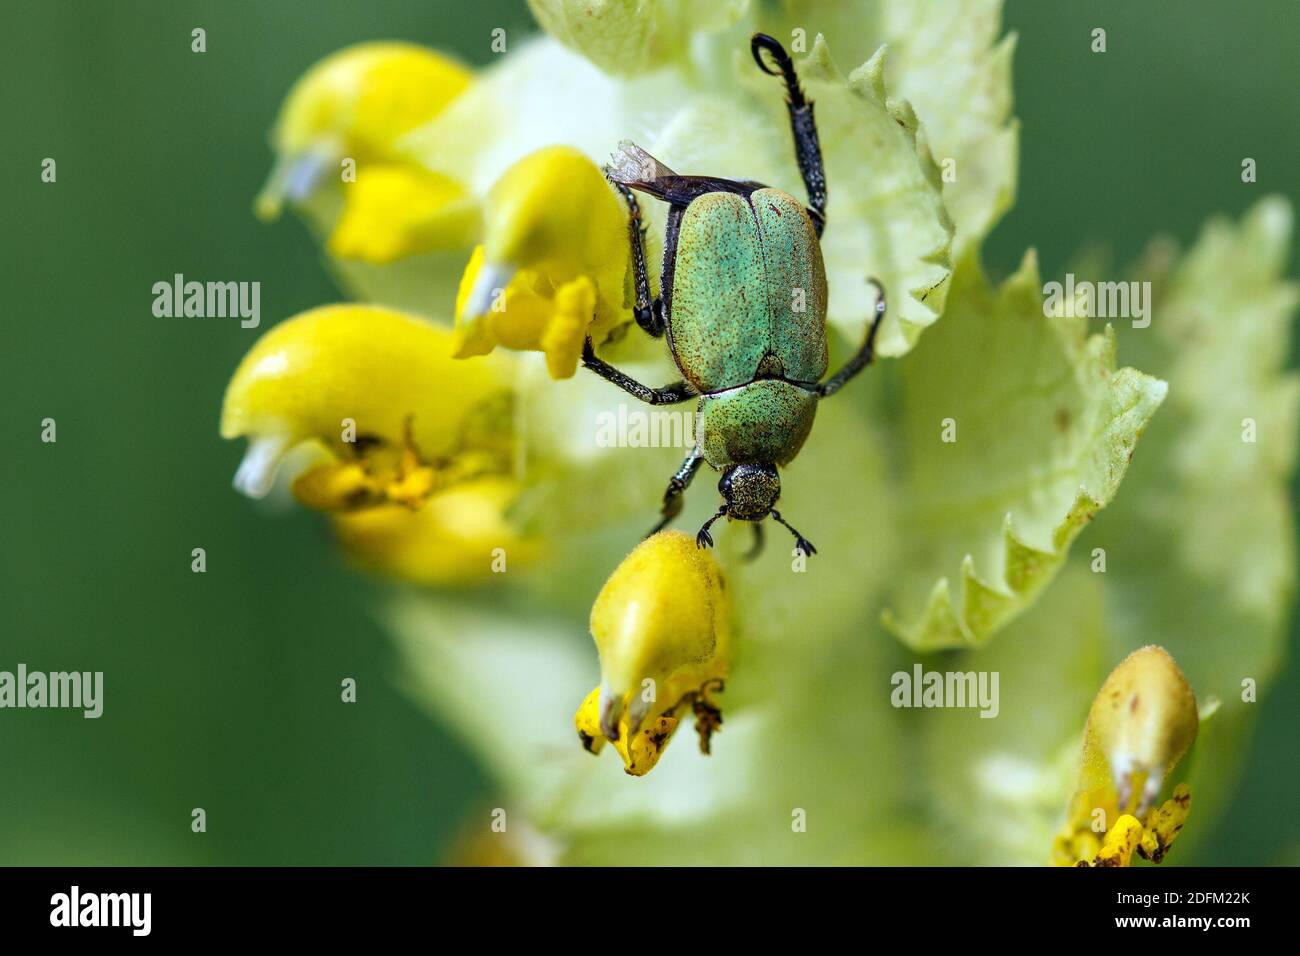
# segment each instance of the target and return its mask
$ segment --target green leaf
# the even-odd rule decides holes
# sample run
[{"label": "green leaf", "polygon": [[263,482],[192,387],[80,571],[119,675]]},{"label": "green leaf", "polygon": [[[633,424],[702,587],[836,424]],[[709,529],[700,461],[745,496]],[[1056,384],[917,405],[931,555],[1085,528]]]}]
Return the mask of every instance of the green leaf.
[{"label": "green leaf", "polygon": [[1014,33],[1001,38],[1001,0],[925,0],[897,0],[886,5],[884,28],[896,79],[890,86],[912,102],[930,139],[936,160],[944,171],[944,200],[957,226],[954,257],[979,244],[1014,202],[1018,168],[1019,124],[1012,116],[1012,61],[1016,40]]},{"label": "green leaf", "polygon": [[[1166,393],[1164,383],[1127,367],[1116,371],[1114,331],[1087,336],[1085,318],[1046,317],[1036,262],[1032,253],[998,291],[989,288],[972,256],[962,260],[945,321],[902,367],[898,417],[899,483],[905,488],[903,554],[895,578],[901,583],[886,624],[912,649],[927,650],[979,645],[1026,608],[1055,576],[1080,530],[1114,497],[1141,432]],[[955,594],[949,579],[960,572],[960,590]]]}]

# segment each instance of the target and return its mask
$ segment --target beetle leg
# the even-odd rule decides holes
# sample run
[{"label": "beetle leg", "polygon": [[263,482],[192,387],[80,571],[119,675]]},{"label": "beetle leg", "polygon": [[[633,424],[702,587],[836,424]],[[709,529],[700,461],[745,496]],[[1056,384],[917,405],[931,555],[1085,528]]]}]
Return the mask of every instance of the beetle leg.
[{"label": "beetle leg", "polygon": [[753,544],[750,550],[744,556],[744,561],[753,561],[760,555],[764,547],[764,536],[763,523],[760,521],[750,523],[753,529]]},{"label": "beetle leg", "polygon": [[663,336],[666,326],[663,314],[662,301],[658,298],[652,298],[644,250],[644,227],[638,202],[632,190],[622,182],[614,181],[615,186],[624,198],[629,210],[629,235],[634,275],[636,301],[634,316],[638,325],[651,336],[657,338]]},{"label": "beetle leg", "polygon": [[653,405],[662,405],[679,403],[698,396],[690,384],[683,380],[658,388],[649,387],[635,380],[597,357],[590,336],[585,341],[583,351],[583,362],[584,366],[643,402]]},{"label": "beetle leg", "polygon": [[670,481],[664,495],[660,522],[645,536],[648,537],[662,530],[679,515],[683,507],[683,494],[694,478],[703,460],[703,454],[696,448],[688,455]]},{"label": "beetle leg", "polygon": [[778,511],[772,510],[769,515],[779,523],[788,529],[796,537],[796,547],[803,552],[806,557],[817,553],[815,547],[794,528],[784,520]]},{"label": "beetle leg", "polygon": [[713,547],[714,542],[709,530],[712,524],[721,517],[725,516],[728,510],[725,504],[719,507],[718,512],[706,521],[697,534],[696,538],[697,548]]},{"label": "beetle leg", "polygon": [[[813,110],[813,103],[807,101],[801,88],[791,59],[779,41],[764,33],[755,33],[751,40],[751,52],[760,69],[767,74],[781,76],[786,87],[787,104],[794,141],[796,158],[809,197],[809,214],[813,221],[817,236],[821,236],[825,224],[827,197],[825,174]],[[766,50],[772,57],[777,69],[773,71],[763,60],[760,50]]]},{"label": "beetle leg", "polygon": [[875,340],[886,309],[886,298],[883,286],[875,278],[868,281],[877,289],[878,295],[875,311],[875,316],[869,329],[863,345],[855,356],[833,376],[817,386],[818,396],[825,398],[836,392],[873,361]]}]

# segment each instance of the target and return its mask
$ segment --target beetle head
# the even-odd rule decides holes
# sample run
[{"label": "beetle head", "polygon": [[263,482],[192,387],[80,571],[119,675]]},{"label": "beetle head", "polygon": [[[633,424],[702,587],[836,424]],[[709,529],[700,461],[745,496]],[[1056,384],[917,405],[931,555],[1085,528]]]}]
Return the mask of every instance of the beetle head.
[{"label": "beetle head", "polygon": [[726,502],[728,515],[736,519],[758,521],[766,517],[775,505],[780,495],[780,479],[776,468],[770,464],[741,464],[733,466],[723,473],[718,485],[719,490]]}]

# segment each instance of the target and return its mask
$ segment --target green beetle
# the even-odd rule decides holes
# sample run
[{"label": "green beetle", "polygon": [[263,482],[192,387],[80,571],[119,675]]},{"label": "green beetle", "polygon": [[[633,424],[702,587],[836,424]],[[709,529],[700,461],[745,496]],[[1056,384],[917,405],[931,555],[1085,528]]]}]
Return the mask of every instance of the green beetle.
[{"label": "green beetle", "polygon": [[[885,311],[885,296],[879,284],[874,317],[860,351],[835,376],[822,380],[828,366],[826,330],[827,282],[820,246],[826,207],[825,177],[811,102],[805,99],[790,58],[777,39],[755,33],[750,48],[760,70],[783,77],[797,161],[810,200],[807,207],[788,193],[750,181],[679,175],[631,143],[623,143],[606,173],[628,202],[638,324],[653,337],[665,335],[682,380],[661,388],[646,387],[597,357],[589,338],[584,348],[583,365],[642,401],[658,406],[699,398],[696,445],[668,484],[656,533],[682,511],[682,496],[704,461],[722,473],[718,486],[724,503],[696,534],[699,548],[714,544],[708,528],[720,517],[753,522],[761,544],[761,522],[769,516],[795,534],[797,548],[810,556],[816,549],[774,509],[781,491],[778,469],[796,456],[810,432],[819,401],[837,391],[872,361],[876,334]],[[660,296],[652,299],[643,250],[640,211],[632,189],[669,202]],[[763,50],[771,55],[776,70],[764,63]]]}]

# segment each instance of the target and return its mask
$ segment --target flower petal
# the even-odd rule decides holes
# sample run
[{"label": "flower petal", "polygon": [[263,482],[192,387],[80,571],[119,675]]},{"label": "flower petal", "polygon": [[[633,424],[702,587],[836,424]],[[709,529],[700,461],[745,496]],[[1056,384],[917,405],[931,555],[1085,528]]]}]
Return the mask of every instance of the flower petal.
[{"label": "flower petal", "polygon": [[278,164],[255,206],[262,218],[275,218],[285,197],[301,201],[327,173],[337,176],[342,159],[352,159],[359,167],[392,159],[394,142],[405,133],[435,116],[470,85],[471,73],[458,63],[432,50],[408,43],[380,42],[354,45],[331,54],[308,70],[287,94],[271,136]]},{"label": "flower petal", "polygon": [[[340,458],[353,457],[359,447],[377,442],[400,449],[409,423],[413,442],[428,459],[451,456],[463,446],[465,424],[509,396],[510,368],[500,361],[465,363],[451,359],[451,333],[399,312],[371,306],[335,305],[312,309],[282,323],[265,333],[245,356],[226,390],[220,431],[224,438],[248,437],[255,444],[259,471],[266,471],[266,460],[304,441],[318,441]],[[355,441],[346,440],[350,427]]]},{"label": "flower petal", "polygon": [[333,256],[383,264],[414,254],[467,247],[477,239],[481,229],[480,211],[477,204],[458,183],[444,176],[411,165],[377,164],[358,169],[356,180],[345,187],[343,208],[327,246]]},{"label": "flower petal", "polygon": [[522,537],[505,516],[519,489],[517,482],[502,476],[486,476],[455,485],[436,493],[415,510],[395,504],[334,516],[334,530],[345,551],[363,567],[415,583],[439,586],[464,586],[534,563],[543,552],[539,541]]}]

